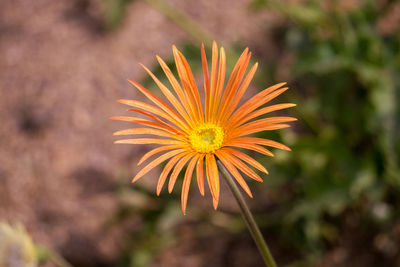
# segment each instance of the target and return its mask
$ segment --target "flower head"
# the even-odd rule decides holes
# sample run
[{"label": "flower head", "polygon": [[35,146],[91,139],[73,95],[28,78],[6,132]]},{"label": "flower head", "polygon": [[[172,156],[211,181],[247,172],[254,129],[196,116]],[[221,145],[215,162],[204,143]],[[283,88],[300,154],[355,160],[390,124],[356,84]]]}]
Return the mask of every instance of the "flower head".
[{"label": "flower head", "polygon": [[262,172],[269,173],[259,162],[237,149],[252,150],[268,156],[274,156],[265,146],[291,150],[286,146],[271,140],[247,136],[253,133],[290,127],[287,123],[297,119],[290,117],[279,117],[259,118],[270,112],[295,106],[295,104],[285,103],[262,107],[268,102],[287,90],[287,87],[281,88],[286,83],[279,83],[264,90],[249,99],[239,106],[240,102],[250,83],[256,71],[258,63],[254,64],[246,75],[246,70],[250,61],[251,53],[246,48],[238,60],[225,87],[225,52],[223,46],[219,50],[219,57],[217,45],[214,41],[212,48],[211,72],[209,69],[203,44],[201,50],[204,85],[204,104],[202,104],[199,91],[188,63],[182,53],[173,45],[173,53],[180,82],[178,81],[164,61],[157,55],[157,59],[170,83],[173,91],[168,88],[146,67],[142,66],[155,82],[170,103],[168,104],[135,81],[128,80],[155,105],[133,100],[118,100],[134,108],[129,109],[148,118],[130,117],[112,117],[111,119],[126,121],[146,126],[119,131],[113,135],[128,135],[145,134],[156,136],[152,138],[140,138],[120,140],[114,143],[135,144],[159,144],[160,146],[146,153],[137,164],[139,165],[156,154],[162,153],[137,173],[132,182],[136,181],[149,171],[163,162],[168,161],[159,178],[157,188],[158,196],[166,180],[172,170],[167,189],[171,192],[179,174],[185,165],[187,166],[183,181],[181,199],[183,212],[186,213],[186,207],[191,180],[195,169],[200,193],[204,195],[204,175],[207,180],[212,196],[214,208],[218,205],[220,186],[217,162],[219,159],[251,198],[251,192],[240,172],[262,183],[261,177],[248,166],[249,165]]}]

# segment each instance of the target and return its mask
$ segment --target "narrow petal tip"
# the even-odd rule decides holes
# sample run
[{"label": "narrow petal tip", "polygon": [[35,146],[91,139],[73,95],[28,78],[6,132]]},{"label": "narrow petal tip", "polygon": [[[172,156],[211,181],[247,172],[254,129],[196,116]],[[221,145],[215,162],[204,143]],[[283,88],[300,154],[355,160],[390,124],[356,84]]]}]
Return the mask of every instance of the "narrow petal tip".
[{"label": "narrow petal tip", "polygon": [[168,189],[169,194],[171,194],[173,190],[173,184],[171,187],[171,184],[169,184]]},{"label": "narrow petal tip", "polygon": [[[287,82],[282,82],[275,85],[279,87],[278,88],[282,87],[282,86],[287,84]],[[287,87],[287,89],[288,89],[288,88]]]},{"label": "narrow petal tip", "polygon": [[214,210],[217,210],[218,204],[218,200],[219,199],[213,198],[213,206]]},{"label": "narrow petal tip", "polygon": [[133,80],[128,78],[127,81],[134,85],[135,87],[138,83]]},{"label": "narrow petal tip", "polygon": [[141,176],[137,177],[139,176],[135,176],[131,181],[132,184],[136,182],[140,177]]}]

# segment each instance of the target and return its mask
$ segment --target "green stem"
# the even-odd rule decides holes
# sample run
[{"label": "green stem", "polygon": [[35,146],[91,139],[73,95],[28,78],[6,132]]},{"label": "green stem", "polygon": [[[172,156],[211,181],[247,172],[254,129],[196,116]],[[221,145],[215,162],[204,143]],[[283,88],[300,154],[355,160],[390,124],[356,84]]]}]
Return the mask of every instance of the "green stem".
[{"label": "green stem", "polygon": [[237,186],[232,177],[223,164],[218,160],[217,163],[223,175],[222,175],[227,183],[237,201],[241,211],[241,213],[252,236],[267,267],[277,267],[276,263],[257,225],[254,219]]}]

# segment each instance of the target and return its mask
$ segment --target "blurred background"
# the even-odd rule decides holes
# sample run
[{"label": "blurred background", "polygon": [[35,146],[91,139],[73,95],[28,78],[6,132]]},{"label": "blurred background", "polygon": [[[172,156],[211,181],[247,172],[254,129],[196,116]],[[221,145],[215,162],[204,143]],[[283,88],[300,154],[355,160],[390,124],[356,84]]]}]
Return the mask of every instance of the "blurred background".
[{"label": "blurred background", "polygon": [[[144,99],[125,79],[133,78],[159,94],[138,64],[142,62],[163,78],[154,58],[157,53],[173,66],[171,46],[176,44],[188,59],[201,85],[200,46],[202,41],[209,48],[214,39],[228,50],[228,67],[229,71],[243,49],[248,46],[261,66],[249,92],[256,92],[278,82],[287,81],[291,89],[276,101],[298,103],[289,113],[299,119],[292,128],[260,135],[290,145],[292,152],[274,150],[275,158],[267,158],[254,154],[270,171],[263,184],[249,181],[254,197],[248,202],[280,266],[292,267],[313,266],[322,267],[345,266],[360,267],[400,265],[400,2],[391,0],[283,1],[274,0],[196,1],[174,0],[0,0],[0,222],[23,224],[40,251],[55,250],[74,266],[262,266],[262,260],[240,216],[235,202],[227,188],[223,186],[219,211],[213,211],[209,191],[203,199],[194,185],[190,192],[188,215],[183,216],[180,209],[179,182],[172,195],[164,192],[158,199],[155,195],[155,183],[160,170],[155,170],[133,186],[129,181],[138,170],[137,161],[151,146],[113,145],[112,132],[131,126],[122,122],[108,121],[109,116],[127,114],[125,107],[115,102],[118,98]],[[54,266],[54,259],[41,252],[41,266]]]}]

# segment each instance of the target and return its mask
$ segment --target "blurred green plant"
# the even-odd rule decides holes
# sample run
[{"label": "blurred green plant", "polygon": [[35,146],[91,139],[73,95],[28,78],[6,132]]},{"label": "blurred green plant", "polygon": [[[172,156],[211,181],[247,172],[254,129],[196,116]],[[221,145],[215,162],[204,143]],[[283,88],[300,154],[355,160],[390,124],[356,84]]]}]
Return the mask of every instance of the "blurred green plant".
[{"label": "blurred green plant", "polygon": [[37,266],[38,261],[34,245],[31,238],[25,229],[25,227],[21,224],[10,225],[6,223],[0,222],[0,266],[8,266],[15,267],[20,266],[33,267]]},{"label": "blurred green plant", "polygon": [[[161,193],[158,199],[154,197],[155,192],[137,184],[133,190],[131,186],[125,184],[120,186],[116,193],[119,204],[119,209],[108,221],[108,227],[121,227],[133,221],[136,228],[131,228],[124,240],[124,247],[117,266],[123,266],[142,267],[149,266],[155,259],[157,253],[168,247],[175,245],[179,241],[178,239],[180,226],[189,221],[198,220],[203,223],[196,224],[195,229],[195,236],[199,238],[209,238],[209,236],[216,235],[220,228],[236,234],[246,230],[245,224],[241,218],[236,215],[216,213],[210,213],[192,206],[190,211],[191,217],[182,216],[181,204],[179,199],[180,185],[176,185],[179,189],[175,190],[172,195],[166,192]],[[179,180],[183,178],[181,173]]]},{"label": "blurred green plant", "polygon": [[[289,154],[273,167],[272,173],[291,184],[293,192],[284,221],[284,231],[289,239],[296,242],[301,249],[307,248],[316,251],[339,239],[341,234],[338,225],[331,222],[345,216],[350,209],[359,214],[359,220],[353,223],[361,226],[365,221],[375,220],[378,228],[383,231],[395,223],[399,218],[399,210],[400,164],[398,156],[400,152],[400,64],[399,60],[400,36],[398,28],[389,33],[379,31],[378,24],[397,2],[389,1],[379,4],[375,1],[360,1],[359,5],[345,10],[340,5],[340,1],[304,1],[300,3],[291,3],[273,0],[256,0],[251,5],[259,11],[264,8],[275,12],[287,19],[284,27],[280,27],[282,39],[277,40],[279,46],[283,46],[283,52],[293,57],[288,66],[291,87],[299,91],[294,100],[302,110],[305,116],[295,135],[282,133],[281,139],[292,143],[293,153]],[[386,206],[385,211],[378,221],[372,210],[378,205]],[[271,79],[280,80],[278,69],[274,71]]]},{"label": "blurred green plant", "polygon": [[[108,223],[109,227],[114,227],[123,224],[128,221],[137,219],[141,221],[136,229],[132,229],[127,235],[125,239],[124,251],[122,251],[122,255],[118,266],[130,266],[135,267],[148,266],[150,262],[154,259],[154,255],[161,249],[174,242],[175,238],[175,231],[171,228],[177,224],[179,216],[177,216],[181,211],[178,203],[165,201],[158,201],[153,197],[154,193],[143,187],[136,187],[134,190],[126,186],[121,186],[116,194],[119,201],[119,210],[112,217]],[[161,198],[165,198],[165,195],[161,195]]]},{"label": "blurred green plant", "polygon": [[134,0],[102,0],[104,5],[104,25],[106,30],[113,30],[117,28],[122,22],[125,16],[126,7]]},{"label": "blurred green plant", "polygon": [[35,267],[48,262],[52,262],[55,266],[64,267],[72,267],[61,255],[45,246],[35,244],[23,225],[19,223],[12,225],[4,222],[0,222],[0,266],[9,267]]}]

